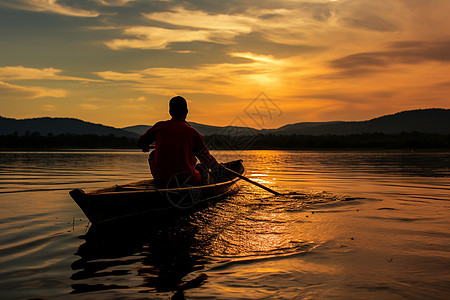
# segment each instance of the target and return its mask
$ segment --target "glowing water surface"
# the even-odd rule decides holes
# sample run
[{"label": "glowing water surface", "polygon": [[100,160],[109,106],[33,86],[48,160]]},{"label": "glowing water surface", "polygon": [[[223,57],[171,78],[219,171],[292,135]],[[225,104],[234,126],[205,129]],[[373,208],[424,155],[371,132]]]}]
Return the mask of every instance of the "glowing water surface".
[{"label": "glowing water surface", "polygon": [[399,153],[361,152],[217,151],[213,153],[221,162],[243,158],[248,177],[288,195],[276,197],[242,181],[238,194],[188,216],[151,225],[144,222],[137,226],[124,224],[107,232],[92,232],[84,215],[67,194],[74,187],[94,188],[131,182],[148,176],[146,155],[137,151],[104,151],[43,152],[0,152],[0,299],[47,298],[117,299],[122,298],[185,299],[447,299],[450,295],[450,153]]}]

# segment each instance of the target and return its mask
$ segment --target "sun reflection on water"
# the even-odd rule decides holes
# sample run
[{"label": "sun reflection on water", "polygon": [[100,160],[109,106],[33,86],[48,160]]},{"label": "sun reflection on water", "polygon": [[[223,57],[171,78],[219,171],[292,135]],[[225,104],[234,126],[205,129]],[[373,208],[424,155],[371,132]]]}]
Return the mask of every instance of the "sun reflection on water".
[{"label": "sun reflection on water", "polygon": [[306,215],[311,213],[304,210],[305,203],[311,200],[298,195],[297,199],[285,196],[279,197],[268,196],[263,192],[256,190],[251,186],[243,186],[242,192],[234,198],[233,202],[220,203],[216,205],[214,209],[202,212],[202,222],[198,224],[199,233],[203,238],[207,237],[210,242],[204,249],[212,259],[261,259],[276,256],[295,255],[307,252],[318,246],[316,241],[317,233],[308,230],[309,234],[304,234],[304,226],[310,227],[311,221]]}]

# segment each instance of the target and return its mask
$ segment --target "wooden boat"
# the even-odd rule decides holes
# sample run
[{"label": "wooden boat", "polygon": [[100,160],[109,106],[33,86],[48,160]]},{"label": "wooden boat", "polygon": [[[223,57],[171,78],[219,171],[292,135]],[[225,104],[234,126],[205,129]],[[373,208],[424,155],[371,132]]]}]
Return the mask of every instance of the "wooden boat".
[{"label": "wooden boat", "polygon": [[[221,169],[211,180],[213,183],[207,185],[193,186],[177,180],[163,184],[155,184],[154,179],[140,181],[124,185],[88,191],[77,189],[72,190],[69,194],[82,210],[92,224],[100,224],[126,218],[142,216],[143,215],[151,217],[163,217],[172,214],[176,214],[184,211],[191,210],[203,204],[219,199],[237,192],[238,188],[236,183],[240,178],[235,174]],[[244,168],[242,160],[233,161],[224,164],[225,167],[239,174],[243,174]]]}]

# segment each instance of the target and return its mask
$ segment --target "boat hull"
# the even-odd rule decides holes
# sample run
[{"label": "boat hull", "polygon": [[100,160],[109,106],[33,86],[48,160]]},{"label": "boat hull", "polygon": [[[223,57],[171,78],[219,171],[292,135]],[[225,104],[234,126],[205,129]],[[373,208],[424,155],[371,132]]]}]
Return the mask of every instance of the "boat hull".
[{"label": "boat hull", "polygon": [[[155,218],[160,218],[168,215],[181,214],[192,211],[206,204],[233,194],[237,192],[239,186],[235,183],[240,179],[229,174],[222,174],[217,183],[208,185],[198,186],[191,186],[184,184],[176,187],[156,186],[152,180],[145,180],[121,186],[116,186],[104,189],[87,192],[80,189],[74,189],[69,194],[82,210],[92,224],[100,224],[128,218],[143,217],[150,219]],[[241,160],[227,163],[224,165],[241,174],[245,171]]]}]

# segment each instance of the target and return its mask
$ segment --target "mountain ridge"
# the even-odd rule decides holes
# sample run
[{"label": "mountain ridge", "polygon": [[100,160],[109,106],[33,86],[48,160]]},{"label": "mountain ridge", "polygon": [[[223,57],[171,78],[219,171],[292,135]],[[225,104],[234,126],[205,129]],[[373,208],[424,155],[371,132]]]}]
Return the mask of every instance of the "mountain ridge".
[{"label": "mountain ridge", "polygon": [[[187,121],[190,125],[198,131],[202,136],[206,136],[218,134],[228,134],[232,132],[241,135],[245,135],[258,134],[259,130],[252,128],[248,127],[230,126],[221,126],[207,125],[189,121]],[[151,125],[134,125],[136,126],[131,126],[120,128],[123,130],[129,131],[140,135],[144,134],[148,129],[152,127]]]},{"label": "mountain ridge", "polygon": [[[375,133],[395,134],[405,132],[416,132],[446,134],[450,134],[450,109],[433,108],[431,109],[421,109],[404,111],[382,116],[364,121],[341,121],[319,122],[304,122],[288,124],[275,129],[257,129],[246,127],[223,126],[224,127],[201,124],[187,121],[204,136],[218,134],[226,134],[232,132],[239,135],[269,134],[280,135],[290,135],[294,134],[307,135],[347,135],[352,134]],[[137,125],[123,128],[121,128],[142,135],[151,125]]]},{"label": "mountain ridge", "polygon": [[450,109],[445,109],[433,108],[431,109],[421,109],[404,111],[382,116],[365,121],[345,121],[327,122],[306,128],[298,128],[302,123],[289,124],[274,130],[272,133],[287,134],[322,135],[343,135],[369,133],[376,133],[395,134],[403,132],[418,132],[427,133],[450,134]]},{"label": "mountain ridge", "polygon": [[[320,122],[304,122],[288,124],[275,129],[258,129],[247,127],[225,126],[216,126],[203,124],[187,121],[204,136],[217,135],[254,135],[261,134],[284,135],[344,135],[370,133],[376,133],[395,134],[405,132],[415,132],[445,134],[450,134],[450,109],[433,108],[404,111],[371,119],[366,121],[342,121]],[[23,135],[37,133],[41,135],[77,134],[112,135],[123,137],[136,138],[144,133],[152,125],[138,125],[119,128],[88,122],[73,118],[52,118],[48,117],[27,119],[21,119],[7,118],[0,116],[0,135],[18,134]]]},{"label": "mountain ridge", "polygon": [[7,118],[0,116],[0,135],[16,134],[21,135],[33,134],[46,135],[74,134],[79,135],[87,134],[100,135],[114,135],[118,137],[137,137],[137,135],[133,133],[117,128],[89,122],[73,118],[56,118],[46,117],[26,119],[21,119]]}]

